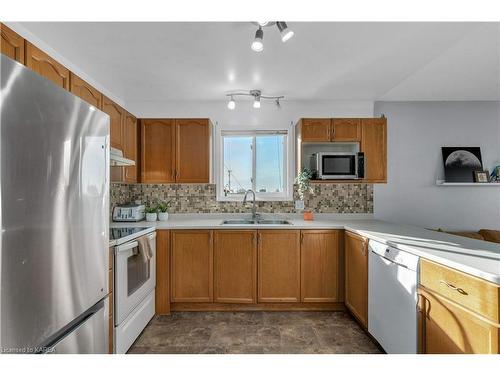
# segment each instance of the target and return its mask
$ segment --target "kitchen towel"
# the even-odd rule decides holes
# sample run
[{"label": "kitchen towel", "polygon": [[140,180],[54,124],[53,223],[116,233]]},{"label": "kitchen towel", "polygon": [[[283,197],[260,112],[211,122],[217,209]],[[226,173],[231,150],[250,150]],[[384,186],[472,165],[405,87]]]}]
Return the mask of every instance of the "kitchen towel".
[{"label": "kitchen towel", "polygon": [[143,236],[142,236],[137,239],[138,245],[138,250],[142,257],[143,262],[145,263],[149,261],[153,256],[153,254],[149,238],[149,235],[145,235]]}]

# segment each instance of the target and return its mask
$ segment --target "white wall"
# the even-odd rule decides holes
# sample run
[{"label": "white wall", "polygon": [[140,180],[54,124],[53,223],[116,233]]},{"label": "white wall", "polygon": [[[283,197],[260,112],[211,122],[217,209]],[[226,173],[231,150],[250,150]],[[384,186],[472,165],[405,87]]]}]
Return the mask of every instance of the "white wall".
[{"label": "white wall", "polygon": [[435,228],[439,227],[456,230],[476,230],[482,228],[500,229],[500,187],[439,187],[435,185],[436,179],[444,176],[441,152],[441,146],[481,146],[484,167],[491,170],[493,166],[500,165],[500,102],[377,102],[374,107],[375,117],[385,113],[388,119],[388,185],[375,185],[374,194],[374,204],[375,216],[380,219]]}]

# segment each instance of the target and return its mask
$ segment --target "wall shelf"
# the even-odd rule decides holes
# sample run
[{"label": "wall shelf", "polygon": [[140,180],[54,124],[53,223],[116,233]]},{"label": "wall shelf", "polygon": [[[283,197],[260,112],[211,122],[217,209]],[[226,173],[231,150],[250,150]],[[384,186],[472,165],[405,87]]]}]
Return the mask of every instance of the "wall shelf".
[{"label": "wall shelf", "polygon": [[484,183],[464,182],[446,182],[443,180],[437,180],[436,183],[437,186],[464,186],[485,187],[500,187],[500,183]]}]

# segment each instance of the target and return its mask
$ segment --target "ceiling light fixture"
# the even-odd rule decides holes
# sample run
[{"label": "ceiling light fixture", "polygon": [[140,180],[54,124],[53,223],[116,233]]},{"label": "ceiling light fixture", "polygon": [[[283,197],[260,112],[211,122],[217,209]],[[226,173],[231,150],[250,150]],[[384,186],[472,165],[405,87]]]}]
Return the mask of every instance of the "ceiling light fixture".
[{"label": "ceiling light fixture", "polygon": [[285,21],[279,21],[277,22],[276,23],[278,28],[281,34],[282,43],[287,41],[293,37],[294,33],[291,29],[289,29]]},{"label": "ceiling light fixture", "polygon": [[261,99],[268,100],[274,100],[277,107],[280,108],[281,103],[280,102],[281,99],[284,99],[284,96],[279,96],[263,95],[261,90],[251,90],[247,91],[232,92],[225,95],[230,99],[227,104],[228,109],[233,110],[236,106],[234,98],[236,96],[242,96],[253,97],[253,107],[257,109],[261,108]]},{"label": "ceiling light fixture", "polygon": [[264,46],[263,43],[263,31],[261,27],[259,25],[259,29],[256,31],[254,40],[252,43],[251,47],[253,51],[259,52],[263,51]]},{"label": "ceiling light fixture", "polygon": [[231,98],[227,105],[228,109],[233,110],[235,109],[236,105],[236,104],[232,95],[231,94]]},{"label": "ceiling light fixture", "polygon": [[260,95],[256,95],[254,98],[253,107],[257,109],[259,109],[261,106],[261,102]]},{"label": "ceiling light fixture", "polygon": [[264,47],[263,42],[263,27],[270,27],[276,25],[281,35],[282,42],[286,42],[294,36],[294,32],[289,28],[286,22],[282,21],[268,21],[264,22],[252,22],[252,24],[258,27],[253,41],[251,47],[254,51],[259,52],[263,51]]}]

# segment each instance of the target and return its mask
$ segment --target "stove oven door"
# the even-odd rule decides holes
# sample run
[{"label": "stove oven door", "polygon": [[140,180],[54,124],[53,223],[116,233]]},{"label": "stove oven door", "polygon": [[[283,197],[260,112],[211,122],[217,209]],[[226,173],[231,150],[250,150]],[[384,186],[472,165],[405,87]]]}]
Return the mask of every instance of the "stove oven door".
[{"label": "stove oven door", "polygon": [[126,318],[146,297],[155,288],[156,278],[156,232],[148,234],[153,252],[153,257],[145,263],[142,257],[138,250],[138,241],[132,241],[115,247],[115,326],[121,324]]}]

